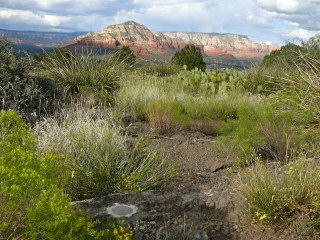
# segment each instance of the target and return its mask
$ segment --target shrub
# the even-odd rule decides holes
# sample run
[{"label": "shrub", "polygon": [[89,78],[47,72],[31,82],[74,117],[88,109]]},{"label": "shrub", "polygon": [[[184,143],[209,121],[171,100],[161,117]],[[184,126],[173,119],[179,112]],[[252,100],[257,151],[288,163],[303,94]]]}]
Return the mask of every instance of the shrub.
[{"label": "shrub", "polygon": [[188,45],[182,49],[181,50],[176,52],[172,58],[172,63],[182,66],[186,65],[187,69],[188,70],[192,70],[196,68],[197,68],[204,72],[206,68],[206,64],[204,63],[202,54],[200,48],[199,48],[194,45]]},{"label": "shrub", "polygon": [[129,46],[123,46],[121,49],[116,51],[111,58],[111,61],[113,61],[118,64],[125,64],[130,67],[131,67],[136,64],[136,57],[133,52],[130,48]]},{"label": "shrub", "polygon": [[64,52],[57,52],[53,55],[48,54],[45,61],[43,62],[46,73],[62,87],[63,87],[67,94],[75,95],[80,94],[92,93],[100,98],[101,102],[104,103],[109,101],[114,90],[118,88],[120,77],[121,64],[115,62],[110,60],[102,60],[95,56],[91,55],[75,56],[70,58],[65,55]]},{"label": "shrub", "polygon": [[302,42],[302,46],[308,50],[308,52],[312,54],[312,56],[318,58],[319,61],[320,51],[320,47],[319,49],[320,43],[320,34],[317,35],[311,38],[306,42]]},{"label": "shrub", "polygon": [[37,64],[38,63],[41,66],[43,66],[44,62],[50,61],[50,58],[60,59],[60,61],[64,61],[64,59],[66,59],[70,60],[75,58],[75,55],[71,50],[59,48],[47,53],[45,52],[41,54],[37,54],[33,55],[33,58]]},{"label": "shrub", "polygon": [[151,125],[157,133],[163,134],[168,133],[172,133],[176,131],[189,124],[189,120],[181,103],[175,100],[165,99],[157,99],[159,100],[150,101],[146,106],[146,110],[149,121]]},{"label": "shrub", "polygon": [[[0,190],[0,238],[3,239],[111,239],[117,239],[113,231],[117,226],[99,232],[93,229],[98,223],[92,221],[81,211],[75,211],[71,209],[70,199],[59,186],[63,186],[66,182],[66,169],[63,163],[63,157],[50,152],[42,153],[36,153],[37,149],[36,145],[35,136],[29,132],[29,126],[23,123],[22,117],[12,110],[7,112],[2,110],[0,114],[0,177],[1,181]],[[130,228],[120,234],[123,236],[130,234]]]},{"label": "shrub", "polygon": [[31,64],[27,57],[21,58],[12,48],[9,41],[1,37],[0,38],[0,108],[5,110],[14,109],[28,121],[33,123],[41,117],[52,114],[56,108],[56,100],[58,101],[61,96],[61,92],[60,91],[51,80],[45,77],[37,76],[30,76]]},{"label": "shrub", "polygon": [[[232,142],[236,147],[236,154],[238,157],[240,165],[249,160],[254,160],[258,156],[265,160],[270,159],[281,161],[287,161],[295,151],[297,147],[294,144],[294,134],[291,128],[292,126],[292,115],[288,113],[275,112],[271,107],[266,104],[261,103],[259,104],[243,104],[239,109],[238,114],[239,118],[236,122],[232,120],[230,123],[233,128],[231,135],[233,136]],[[224,126],[224,128],[228,128],[228,126]]]},{"label": "shrub", "polygon": [[320,185],[319,161],[315,159],[307,159],[300,155],[300,157],[282,167],[278,165],[271,168],[261,163],[249,170],[242,173],[240,179],[240,183],[249,212],[260,222],[272,225],[281,228],[287,226],[299,218],[300,229],[305,233],[313,227],[319,235],[320,219],[319,211]]},{"label": "shrub", "polygon": [[283,75],[282,70],[275,66],[275,67],[268,69],[270,68],[266,68],[259,66],[261,67],[256,67],[251,69],[246,72],[245,81],[241,81],[240,84],[243,89],[250,93],[255,94],[269,95],[277,90],[277,79],[281,78]]},{"label": "shrub", "polygon": [[67,192],[75,199],[81,199],[106,195],[113,192],[132,191],[141,191],[159,184],[172,175],[172,168],[166,164],[165,160],[162,154],[146,149],[142,142],[134,143],[132,147],[126,145],[127,138],[121,135],[119,129],[111,125],[110,120],[98,110],[93,109],[89,110],[79,108],[75,110],[64,111],[60,119],[48,119],[37,126],[36,130],[39,134],[38,142],[41,150],[52,151],[65,156],[65,162],[69,169],[69,176],[68,183],[65,187]]},{"label": "shrub", "polygon": [[[281,49],[273,51],[270,54],[265,56],[262,63],[256,68],[248,72],[247,77],[247,81],[243,81],[243,87],[250,92],[255,93],[261,93],[267,95],[280,92],[284,90],[288,90],[298,81],[294,78],[300,78],[304,79],[309,78],[308,73],[311,73],[313,77],[315,73],[319,74],[320,62],[319,54],[316,54],[319,48],[319,40],[315,37],[306,42],[301,42],[301,46],[291,43],[289,43],[281,47]],[[302,81],[298,80],[301,84]]]}]

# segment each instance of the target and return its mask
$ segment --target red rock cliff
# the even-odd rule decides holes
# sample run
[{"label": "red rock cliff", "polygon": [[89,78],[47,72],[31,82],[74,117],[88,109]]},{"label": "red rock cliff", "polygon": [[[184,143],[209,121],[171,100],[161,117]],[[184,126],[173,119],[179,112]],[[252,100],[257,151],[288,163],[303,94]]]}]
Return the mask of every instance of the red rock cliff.
[{"label": "red rock cliff", "polygon": [[161,32],[154,34],[146,27],[143,25],[133,21],[129,21],[122,24],[111,25],[99,31],[80,36],[70,41],[70,44],[65,46],[69,48],[104,48],[117,49],[123,46],[130,46],[136,55],[151,55],[155,53],[165,54],[172,53],[184,47],[188,44],[194,44],[198,46],[204,54],[214,58],[261,58],[265,55],[278,48],[276,45],[269,45],[262,43],[255,43],[249,40],[247,36],[232,34],[203,33],[183,32]]}]

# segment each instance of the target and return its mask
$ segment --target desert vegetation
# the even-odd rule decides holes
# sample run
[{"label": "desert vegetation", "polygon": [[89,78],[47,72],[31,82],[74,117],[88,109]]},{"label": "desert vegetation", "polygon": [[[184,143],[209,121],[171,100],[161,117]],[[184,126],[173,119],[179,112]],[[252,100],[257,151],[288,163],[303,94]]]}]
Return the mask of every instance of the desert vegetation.
[{"label": "desert vegetation", "polygon": [[124,47],[110,57],[76,54],[67,50],[58,50],[33,58],[27,55],[20,57],[11,47],[7,40],[0,39],[0,151],[0,239],[131,239],[133,233],[131,226],[123,226],[111,219],[101,231],[96,230],[97,222],[92,220],[81,211],[72,209],[69,202],[125,191],[143,191],[160,185],[179,172],[167,159],[163,152],[149,148],[147,139],[141,138],[131,139],[126,130],[133,122],[147,122],[155,135],[167,137],[180,131],[194,131],[215,137],[212,156],[233,159],[233,166],[238,168],[237,187],[242,194],[247,212],[256,221],[282,230],[299,221],[299,233],[319,236],[320,222],[319,208],[320,194],[319,190],[320,82],[319,35],[298,45],[290,43],[266,56],[259,66],[243,71],[233,69],[217,70],[206,70],[200,50],[194,46],[189,46],[174,55],[171,62],[147,66],[139,64],[129,47]]}]

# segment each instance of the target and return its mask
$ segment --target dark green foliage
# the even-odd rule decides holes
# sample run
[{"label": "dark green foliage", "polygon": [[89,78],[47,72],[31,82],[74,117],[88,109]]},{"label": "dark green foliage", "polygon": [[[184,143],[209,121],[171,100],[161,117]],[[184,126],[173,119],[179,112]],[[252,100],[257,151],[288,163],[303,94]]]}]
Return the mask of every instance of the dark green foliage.
[{"label": "dark green foliage", "polygon": [[204,63],[200,48],[199,48],[194,45],[187,45],[186,47],[175,53],[175,54],[172,59],[172,63],[178,64],[178,65],[182,66],[186,65],[187,69],[188,70],[192,70],[196,68],[197,68],[204,72],[206,69],[206,64]]},{"label": "dark green foliage", "polygon": [[130,48],[129,46],[123,46],[121,49],[116,51],[112,57],[112,60],[119,63],[124,63],[130,66],[133,66],[136,62],[136,57],[133,52]]},{"label": "dark green foliage", "polygon": [[262,63],[258,67],[251,70],[247,73],[247,81],[243,82],[243,88],[252,93],[258,93],[268,95],[290,88],[291,80],[300,78],[304,71],[310,71],[314,73],[318,72],[320,68],[320,42],[319,38],[315,37],[306,42],[303,42],[299,45],[289,43],[281,47],[281,49],[273,51],[268,55],[265,56]]},{"label": "dark green foliage", "polygon": [[298,45],[291,43],[289,43],[281,47],[281,49],[272,51],[270,54],[265,56],[261,65],[261,66],[266,67],[271,67],[279,65],[293,65],[298,64],[301,60],[300,56],[307,53],[307,49]]},{"label": "dark green foliage", "polygon": [[30,122],[33,122],[40,117],[54,112],[55,108],[54,102],[59,96],[60,91],[58,89],[50,79],[41,76],[35,77],[30,75],[31,65],[31,61],[27,58],[21,58],[12,48],[9,41],[3,38],[0,38],[0,109],[13,109],[22,114],[25,119]]}]

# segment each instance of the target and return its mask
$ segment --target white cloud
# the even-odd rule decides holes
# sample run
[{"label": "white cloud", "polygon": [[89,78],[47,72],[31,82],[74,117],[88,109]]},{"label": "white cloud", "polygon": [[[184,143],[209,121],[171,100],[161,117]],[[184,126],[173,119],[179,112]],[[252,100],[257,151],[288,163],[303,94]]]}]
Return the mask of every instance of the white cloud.
[{"label": "white cloud", "polygon": [[70,17],[62,16],[51,15],[44,13],[35,13],[31,11],[25,10],[17,10],[2,8],[0,8],[0,20],[4,22],[17,23],[22,23],[30,25],[34,25],[34,24],[38,25],[56,27],[64,23],[69,21],[71,19]]},{"label": "white cloud", "polygon": [[239,0],[226,0],[222,3],[210,0],[141,0],[134,0],[132,3],[141,6],[131,10],[123,10],[115,15],[116,22],[121,22],[132,19],[139,21],[152,29],[156,31],[194,31],[217,32],[229,31],[224,29],[225,25],[234,22],[234,18],[233,16],[239,13],[239,9],[243,9],[243,8],[248,0],[243,1]]},{"label": "white cloud", "polygon": [[315,31],[320,30],[320,0],[256,0],[257,6],[261,7],[261,14],[266,17],[270,18],[279,19],[283,20],[286,25],[293,27],[298,27],[302,29],[311,30]]},{"label": "white cloud", "polygon": [[245,18],[250,21],[251,21],[254,26],[266,28],[270,28],[274,27],[274,23],[273,23],[272,19],[264,17],[265,16],[250,14]]},{"label": "white cloud", "polygon": [[127,8],[132,6],[131,2],[127,0],[0,0],[0,7],[13,9],[18,10],[43,11],[49,13],[53,13],[59,15],[77,14],[82,15],[92,14],[97,13],[105,14],[116,13],[119,9]]},{"label": "white cloud", "polygon": [[298,11],[301,7],[301,5],[298,0],[257,0],[257,4],[261,7],[268,10],[273,11],[281,12],[286,13],[294,13]]},{"label": "white cloud", "polygon": [[300,38],[306,40],[318,34],[320,34],[320,31],[312,31],[304,29],[299,28],[297,29],[292,31],[287,34],[289,36],[287,37],[296,38]]},{"label": "white cloud", "polygon": [[296,22],[289,21],[285,21],[285,24],[289,26],[295,27],[299,27],[300,24]]}]

